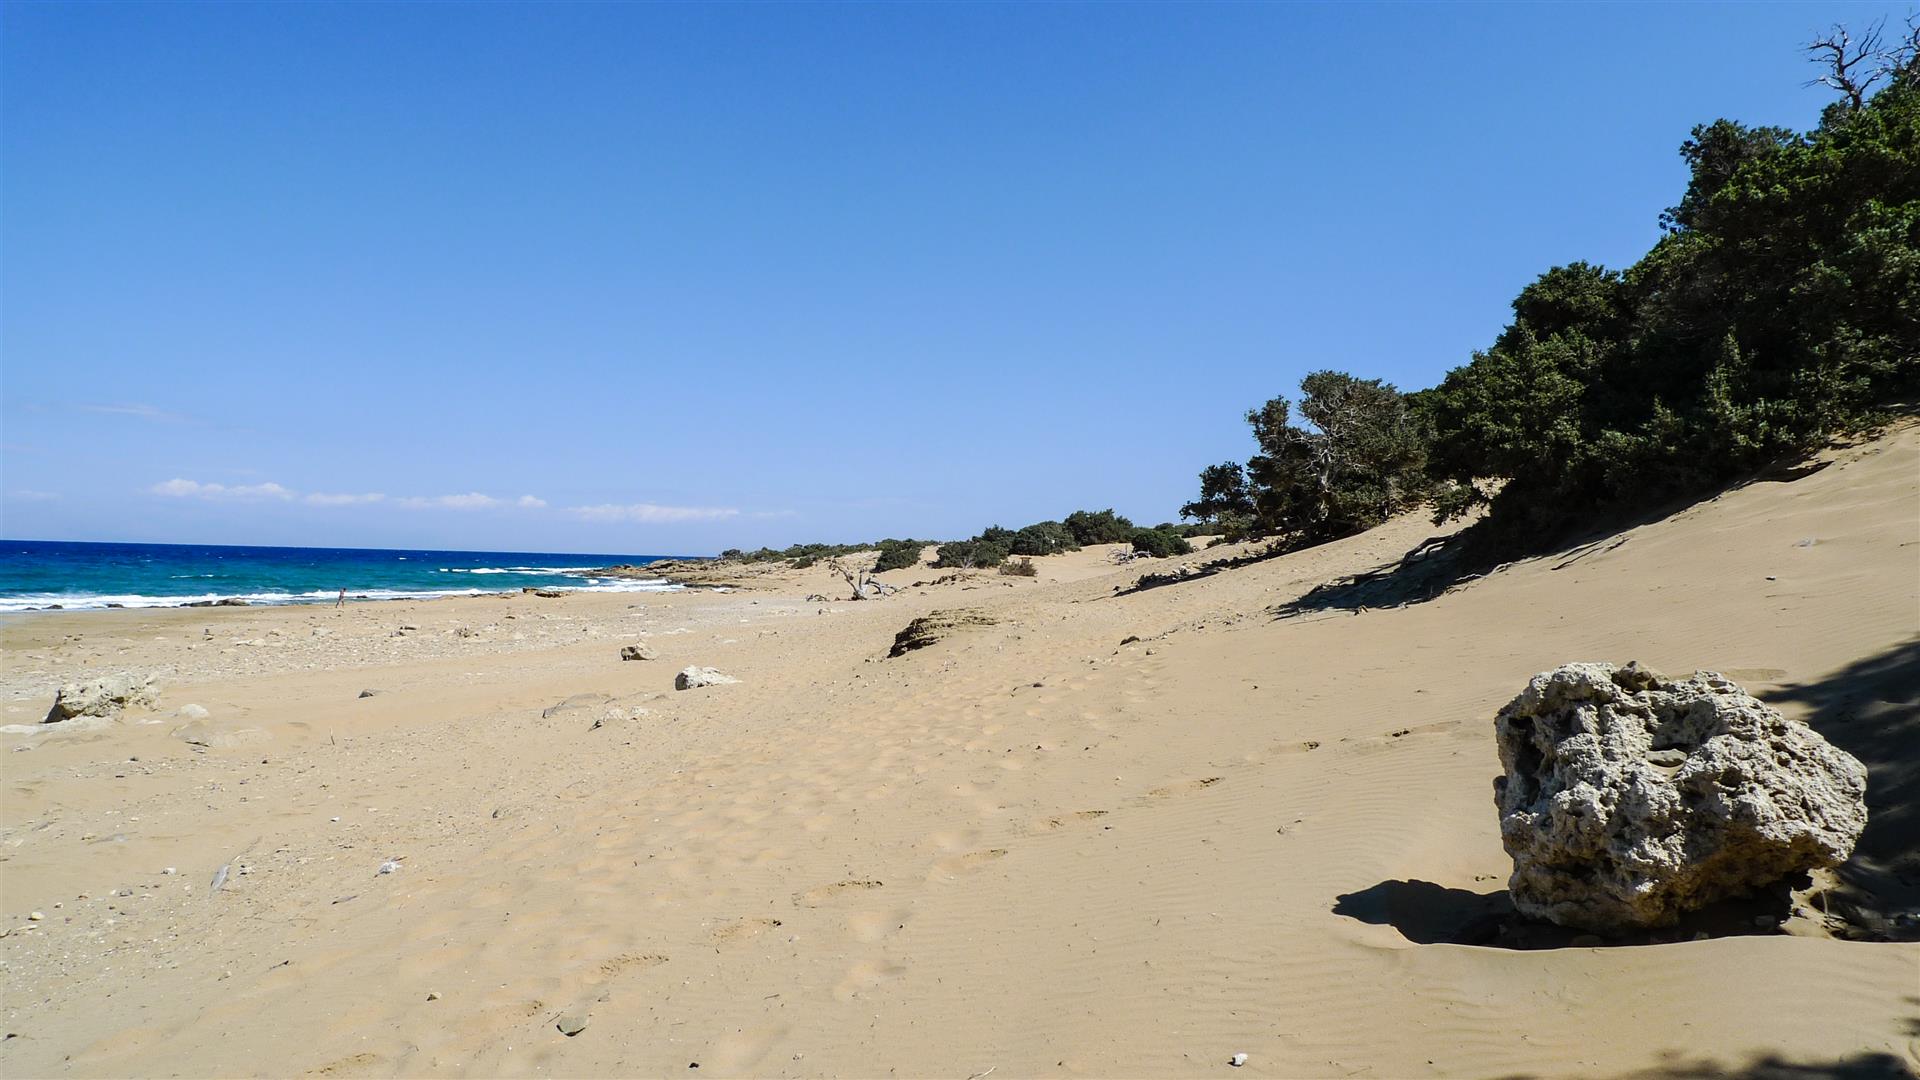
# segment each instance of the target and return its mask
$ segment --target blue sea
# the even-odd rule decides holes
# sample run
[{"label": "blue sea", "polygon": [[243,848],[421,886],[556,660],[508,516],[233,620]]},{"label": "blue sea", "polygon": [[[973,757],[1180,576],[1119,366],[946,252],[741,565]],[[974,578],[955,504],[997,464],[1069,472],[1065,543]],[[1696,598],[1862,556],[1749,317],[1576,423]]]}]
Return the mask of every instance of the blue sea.
[{"label": "blue sea", "polygon": [[97,543],[0,540],[0,613],[52,608],[74,609],[170,607],[237,597],[258,605],[333,602],[344,587],[350,600],[409,599],[515,590],[525,586],[604,591],[656,591],[679,588],[663,580],[596,578],[590,571],[616,564],[644,564],[670,557],[623,554],[399,550]]}]

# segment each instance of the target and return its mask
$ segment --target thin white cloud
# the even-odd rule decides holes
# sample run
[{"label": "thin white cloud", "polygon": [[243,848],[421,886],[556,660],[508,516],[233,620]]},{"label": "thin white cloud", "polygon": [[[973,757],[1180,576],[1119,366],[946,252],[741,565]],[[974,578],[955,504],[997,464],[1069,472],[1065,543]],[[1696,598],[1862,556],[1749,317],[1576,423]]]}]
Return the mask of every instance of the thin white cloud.
[{"label": "thin white cloud", "polygon": [[495,508],[504,504],[504,500],[481,493],[470,493],[433,496],[410,496],[397,500],[399,505],[412,509],[422,509],[435,508],[466,510]]},{"label": "thin white cloud", "polygon": [[153,485],[149,490],[154,494],[171,497],[214,499],[249,499],[268,498],[286,500],[293,498],[294,492],[275,482],[245,485],[227,485],[216,483],[205,483],[178,478]]},{"label": "thin white cloud", "polygon": [[569,508],[568,512],[581,520],[600,522],[672,523],[730,518],[740,515],[740,510],[731,508],[681,507],[644,503],[628,504],[602,504]]},{"label": "thin white cloud", "polygon": [[16,489],[6,493],[8,498],[23,501],[51,501],[61,498],[58,493],[27,489]]},{"label": "thin white cloud", "polygon": [[125,404],[82,404],[77,407],[82,411],[101,414],[127,416],[159,421],[178,421],[186,418],[182,415],[170,412],[145,403],[129,403]]},{"label": "thin white cloud", "polygon": [[482,510],[510,507],[531,510],[543,509],[548,505],[545,500],[530,494],[511,499],[474,492],[429,496],[392,496],[377,492],[353,493],[313,492],[302,494],[275,482],[235,485],[175,478],[151,486],[147,491],[161,496],[210,500],[275,499],[285,501],[298,500],[312,506],[331,507],[382,504],[412,509]]}]

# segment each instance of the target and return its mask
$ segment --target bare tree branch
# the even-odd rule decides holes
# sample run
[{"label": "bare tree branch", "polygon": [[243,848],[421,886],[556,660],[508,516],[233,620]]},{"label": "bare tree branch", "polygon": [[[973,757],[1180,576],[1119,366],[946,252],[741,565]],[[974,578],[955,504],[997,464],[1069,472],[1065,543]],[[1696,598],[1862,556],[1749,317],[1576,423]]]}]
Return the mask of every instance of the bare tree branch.
[{"label": "bare tree branch", "polygon": [[1869,28],[1857,43],[1845,27],[1837,24],[1824,36],[1815,39],[1805,47],[1811,62],[1824,65],[1828,71],[1805,85],[1824,85],[1845,95],[1852,109],[1864,108],[1873,84],[1892,74],[1887,62],[1890,53],[1881,47],[1885,22],[1884,17]]}]

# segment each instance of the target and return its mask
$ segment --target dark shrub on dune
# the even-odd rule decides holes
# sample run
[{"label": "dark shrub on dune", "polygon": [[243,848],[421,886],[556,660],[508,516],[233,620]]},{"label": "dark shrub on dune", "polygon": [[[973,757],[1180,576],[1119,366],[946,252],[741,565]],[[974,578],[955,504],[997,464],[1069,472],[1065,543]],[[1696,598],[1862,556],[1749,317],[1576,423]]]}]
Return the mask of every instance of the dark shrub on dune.
[{"label": "dark shrub on dune", "polygon": [[1068,515],[1064,520],[1064,526],[1080,546],[1128,542],[1135,527],[1127,518],[1117,515],[1111,508],[1099,511],[1077,511]]},{"label": "dark shrub on dune", "polygon": [[958,569],[989,568],[998,566],[1006,560],[1008,553],[1007,548],[982,540],[975,539],[942,544],[937,550],[933,567]]},{"label": "dark shrub on dune", "polygon": [[1135,529],[1130,537],[1133,551],[1155,557],[1165,557],[1190,553],[1194,549],[1186,538],[1176,533],[1159,529]]}]

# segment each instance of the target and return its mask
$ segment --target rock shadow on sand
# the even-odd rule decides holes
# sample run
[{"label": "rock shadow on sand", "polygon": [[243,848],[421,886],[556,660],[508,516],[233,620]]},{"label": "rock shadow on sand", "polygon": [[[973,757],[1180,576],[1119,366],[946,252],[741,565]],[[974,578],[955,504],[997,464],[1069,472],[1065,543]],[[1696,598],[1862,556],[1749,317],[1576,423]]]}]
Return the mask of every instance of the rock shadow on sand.
[{"label": "rock shadow on sand", "polygon": [[1524,917],[1516,910],[1506,889],[1481,894],[1421,880],[1388,880],[1362,890],[1337,896],[1332,913],[1370,924],[1391,926],[1409,941],[1421,945],[1447,944],[1529,951],[1568,948],[1622,947],[1667,944],[1695,939],[1776,934],[1792,909],[1789,883],[1758,891],[1754,895],[1726,900],[1685,916],[1677,926],[1605,936]]}]

